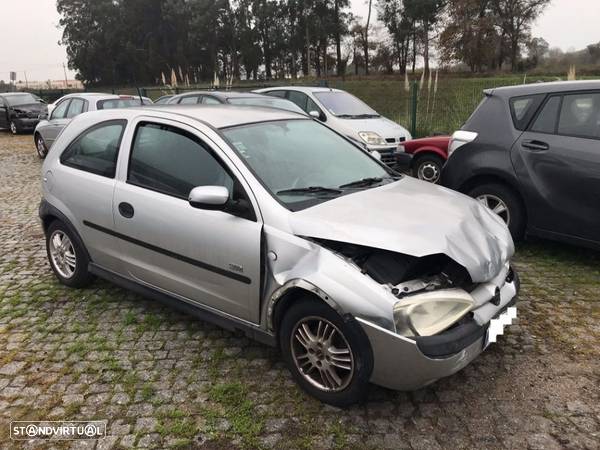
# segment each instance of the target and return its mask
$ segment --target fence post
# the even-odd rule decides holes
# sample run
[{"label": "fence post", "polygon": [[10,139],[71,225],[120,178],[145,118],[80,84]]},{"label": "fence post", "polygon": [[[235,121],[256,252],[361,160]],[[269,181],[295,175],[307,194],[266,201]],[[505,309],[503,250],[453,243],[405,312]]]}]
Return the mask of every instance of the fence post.
[{"label": "fence post", "polygon": [[415,138],[416,133],[417,129],[417,115],[418,93],[418,80],[413,80],[411,88],[411,128],[410,132],[412,137]]}]

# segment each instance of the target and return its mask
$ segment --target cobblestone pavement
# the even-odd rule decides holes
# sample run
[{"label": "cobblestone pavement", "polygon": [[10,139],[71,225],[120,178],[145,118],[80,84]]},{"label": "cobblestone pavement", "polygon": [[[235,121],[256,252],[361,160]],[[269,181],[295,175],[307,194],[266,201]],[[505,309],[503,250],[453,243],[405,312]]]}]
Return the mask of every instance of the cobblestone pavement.
[{"label": "cobblestone pavement", "polygon": [[87,290],[71,290],[56,283],[46,259],[42,232],[37,219],[41,163],[36,156],[31,136],[12,137],[0,131],[0,447],[46,448],[48,443],[9,441],[9,420],[106,419],[109,436],[98,441],[60,441],[53,448],[290,448],[497,449],[512,448],[549,449],[561,448],[600,449],[600,253],[547,242],[530,242],[519,247],[516,262],[523,281],[518,323],[462,372],[413,393],[400,393],[372,387],[367,404],[342,410],[326,406],[304,395],[292,381],[277,351],[191,318],[98,280]]}]

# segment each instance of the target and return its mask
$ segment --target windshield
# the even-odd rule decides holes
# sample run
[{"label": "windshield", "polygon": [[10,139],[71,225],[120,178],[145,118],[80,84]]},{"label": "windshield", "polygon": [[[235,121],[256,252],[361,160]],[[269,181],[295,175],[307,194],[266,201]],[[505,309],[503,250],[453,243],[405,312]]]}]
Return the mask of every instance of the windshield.
[{"label": "windshield", "polygon": [[378,113],[363,102],[349,93],[341,91],[328,91],[326,92],[314,92],[315,96],[332,115],[351,118],[379,117]]},{"label": "windshield", "polygon": [[16,106],[33,104],[41,102],[39,98],[29,93],[25,93],[21,94],[7,95],[5,98],[7,102],[10,106]]},{"label": "windshield", "polygon": [[[324,126],[312,120],[283,120],[242,126],[222,130],[225,136],[270,192],[291,210],[299,210],[330,199],[362,189],[393,180],[386,169],[367,154]],[[343,186],[367,178],[369,182],[362,186]],[[378,183],[370,183],[374,179]]]},{"label": "windshield", "polygon": [[236,97],[228,99],[229,104],[241,105],[260,106],[277,108],[298,113],[305,114],[305,113],[300,107],[293,103],[287,100],[283,99],[264,97],[266,98],[252,97]]},{"label": "windshield", "polygon": [[105,100],[101,100],[97,102],[97,109],[101,110],[104,109],[114,109],[125,108],[129,107],[140,106],[141,103],[139,97],[137,98],[128,98],[124,99],[122,98]]}]

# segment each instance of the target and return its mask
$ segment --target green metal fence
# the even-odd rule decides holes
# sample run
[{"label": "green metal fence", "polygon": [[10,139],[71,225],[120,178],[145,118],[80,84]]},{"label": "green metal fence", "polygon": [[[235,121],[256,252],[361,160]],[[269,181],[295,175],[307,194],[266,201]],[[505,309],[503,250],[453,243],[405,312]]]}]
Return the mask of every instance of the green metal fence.
[{"label": "green metal fence", "polygon": [[[444,76],[440,74],[436,80],[434,75],[431,80],[416,78],[409,79],[397,78],[372,78],[340,80],[312,80],[307,83],[300,80],[284,80],[267,83],[242,82],[233,86],[219,86],[219,90],[247,91],[270,86],[296,84],[328,86],[346,90],[361,99],[381,114],[409,129],[414,137],[419,137],[438,134],[449,134],[460,128],[479,103],[483,97],[483,90],[500,86],[520,84],[524,82],[555,81],[556,77],[538,77],[510,76],[483,78],[463,78],[452,76]],[[93,88],[93,92],[103,92],[124,95],[142,95],[155,100],[162,96],[182,93],[195,90],[216,89],[210,84],[187,87],[170,87],[164,86],[142,87],[123,87]],[[53,91],[32,91],[49,102],[73,91],[55,90]]]}]

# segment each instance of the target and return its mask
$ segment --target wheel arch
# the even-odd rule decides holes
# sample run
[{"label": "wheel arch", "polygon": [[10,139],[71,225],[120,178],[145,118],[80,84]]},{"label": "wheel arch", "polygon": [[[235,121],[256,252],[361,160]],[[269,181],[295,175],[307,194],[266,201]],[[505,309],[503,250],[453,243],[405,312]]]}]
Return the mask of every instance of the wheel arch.
[{"label": "wheel arch", "polygon": [[413,165],[421,158],[428,155],[433,155],[437,156],[441,158],[445,161],[447,160],[447,154],[440,149],[436,147],[430,146],[421,147],[414,152],[413,153],[413,157],[411,165]]}]

